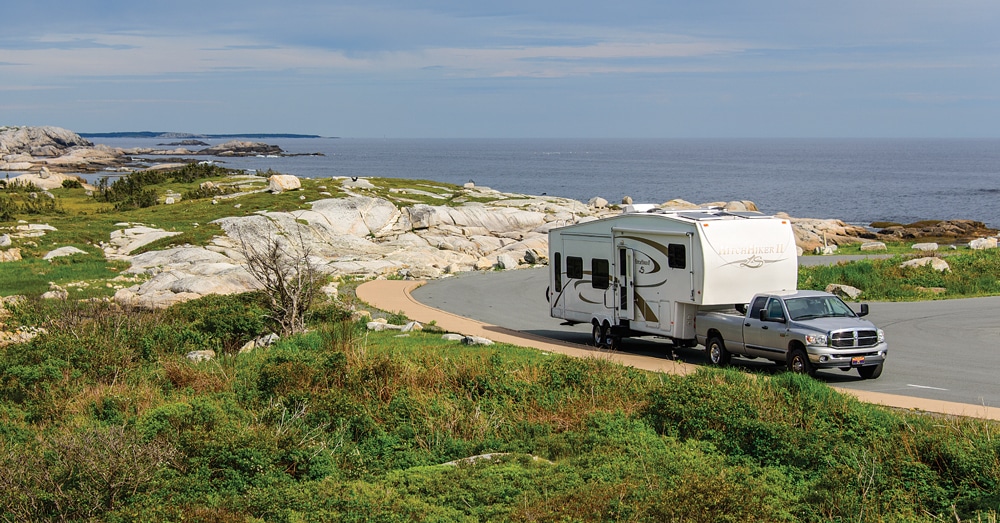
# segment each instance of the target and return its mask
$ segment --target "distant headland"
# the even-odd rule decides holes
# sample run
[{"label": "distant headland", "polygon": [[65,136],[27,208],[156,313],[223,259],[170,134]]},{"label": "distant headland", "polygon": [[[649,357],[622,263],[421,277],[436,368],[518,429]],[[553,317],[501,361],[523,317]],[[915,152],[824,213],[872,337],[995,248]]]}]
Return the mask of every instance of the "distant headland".
[{"label": "distant headland", "polygon": [[300,138],[329,138],[334,139],[339,137],[326,137],[318,135],[282,133],[248,133],[226,134],[206,134],[171,132],[139,131],[137,132],[127,131],[121,132],[91,133],[78,133],[80,137],[89,138],[151,138],[174,139],[223,139],[246,138],[260,139],[283,138],[297,139]]}]

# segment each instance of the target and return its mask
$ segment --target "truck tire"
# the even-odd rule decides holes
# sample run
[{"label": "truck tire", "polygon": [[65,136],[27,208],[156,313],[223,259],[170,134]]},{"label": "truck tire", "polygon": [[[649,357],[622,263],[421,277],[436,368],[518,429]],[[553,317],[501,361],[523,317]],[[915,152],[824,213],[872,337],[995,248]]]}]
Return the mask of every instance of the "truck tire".
[{"label": "truck tire", "polygon": [[801,349],[793,349],[788,356],[787,365],[789,371],[794,373],[803,374],[814,376],[815,372],[805,352]]},{"label": "truck tire", "polygon": [[592,341],[595,347],[600,348],[604,346],[605,342],[606,331],[602,327],[599,323],[594,323],[592,331]]},{"label": "truck tire", "polygon": [[883,368],[883,363],[877,364],[879,365],[858,367],[858,371],[860,376],[864,379],[877,379],[881,375]]},{"label": "truck tire", "polygon": [[706,353],[711,363],[712,364],[721,367],[728,365],[731,359],[731,353],[725,348],[724,341],[718,336],[711,336],[706,342]]}]

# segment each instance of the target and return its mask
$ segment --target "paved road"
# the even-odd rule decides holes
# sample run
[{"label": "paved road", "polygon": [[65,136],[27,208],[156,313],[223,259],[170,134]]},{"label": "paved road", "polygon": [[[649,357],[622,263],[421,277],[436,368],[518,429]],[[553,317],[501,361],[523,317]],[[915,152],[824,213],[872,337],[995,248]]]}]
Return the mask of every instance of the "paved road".
[{"label": "paved road", "polygon": [[[831,370],[818,372],[818,377],[837,387],[993,407],[1000,405],[1000,297],[909,303],[872,303],[869,318],[885,330],[890,347],[890,356],[882,376],[876,380],[861,380],[856,373]],[[548,282],[545,268],[503,272],[467,273],[455,277],[432,281],[412,293],[415,299],[430,306],[503,327],[556,339],[584,344],[590,341],[590,325],[565,326],[549,316],[544,294]],[[701,348],[673,350],[669,341],[645,337],[626,339],[621,350],[654,358],[676,357],[690,363],[703,364],[707,361]],[[778,371],[778,367],[768,362],[734,358],[734,365]]]}]

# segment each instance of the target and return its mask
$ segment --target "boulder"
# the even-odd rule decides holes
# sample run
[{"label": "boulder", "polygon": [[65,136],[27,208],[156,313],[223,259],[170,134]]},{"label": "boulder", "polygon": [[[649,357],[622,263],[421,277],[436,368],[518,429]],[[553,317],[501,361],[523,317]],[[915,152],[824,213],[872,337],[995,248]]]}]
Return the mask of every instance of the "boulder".
[{"label": "boulder", "polygon": [[68,299],[69,295],[68,291],[56,284],[50,282],[49,290],[41,295],[41,299],[55,299],[64,300]]},{"label": "boulder", "polygon": [[493,345],[493,341],[483,337],[473,336],[466,336],[461,339],[462,344],[473,346],[488,346]]},{"label": "boulder", "polygon": [[950,266],[944,259],[936,257],[923,257],[909,260],[900,264],[900,268],[919,267],[930,265],[935,270],[943,272],[944,271],[950,270]]},{"label": "boulder", "polygon": [[49,252],[45,255],[43,257],[44,260],[50,260],[54,258],[74,255],[75,254],[87,254],[86,252],[78,248],[71,246],[67,246],[58,248]]},{"label": "boulder", "polygon": [[449,334],[444,334],[441,339],[445,340],[446,341],[461,341],[466,337],[460,334],[451,333],[447,333]]},{"label": "boulder", "polygon": [[12,245],[12,241],[9,234],[2,234],[4,235],[0,235],[0,248],[3,248],[8,247]]},{"label": "boulder", "polygon": [[748,212],[759,211],[755,203],[747,200],[741,201],[730,201],[721,207],[726,211],[737,212]]},{"label": "boulder", "polygon": [[990,237],[986,238],[979,238],[972,240],[969,244],[970,249],[976,250],[980,250],[991,249],[997,248],[998,244],[998,239],[995,237]]},{"label": "boulder", "polygon": [[884,242],[876,241],[863,242],[859,249],[862,251],[883,251],[887,250],[887,246]]},{"label": "boulder", "polygon": [[830,284],[825,289],[826,292],[851,299],[856,299],[861,296],[862,292],[861,290],[851,286],[842,284]]},{"label": "boulder", "polygon": [[21,252],[20,248],[12,248],[4,251],[0,251],[0,262],[9,262],[18,261],[22,259]]},{"label": "boulder", "polygon": [[497,257],[497,261],[496,265],[499,269],[503,270],[507,270],[516,269],[518,266],[518,262],[511,255],[507,254],[502,254]]},{"label": "boulder", "polygon": [[301,188],[301,182],[299,178],[293,175],[277,174],[269,177],[268,180],[269,183],[268,190],[273,193],[277,193],[294,190]]},{"label": "boulder", "polygon": [[252,351],[258,348],[269,347],[278,341],[279,337],[277,334],[271,333],[257,338],[248,342],[241,347],[238,352],[240,354],[244,354]]},{"label": "boulder", "polygon": [[187,359],[193,362],[200,362],[209,361],[215,358],[216,354],[214,350],[198,350],[194,351],[191,351],[186,354]]},{"label": "boulder", "polygon": [[608,205],[608,201],[601,197],[592,197],[588,202],[588,206],[598,209],[605,209]]},{"label": "boulder", "polygon": [[545,264],[548,262],[547,255],[542,254],[534,249],[529,249],[525,251],[524,258],[525,262],[532,265]]},{"label": "boulder", "polygon": [[401,331],[405,333],[409,332],[413,332],[422,331],[424,327],[420,323],[415,321],[411,321],[402,327]]},{"label": "boulder", "polygon": [[920,251],[934,251],[938,250],[939,246],[937,243],[930,242],[928,243],[919,243],[912,245],[912,249]]}]

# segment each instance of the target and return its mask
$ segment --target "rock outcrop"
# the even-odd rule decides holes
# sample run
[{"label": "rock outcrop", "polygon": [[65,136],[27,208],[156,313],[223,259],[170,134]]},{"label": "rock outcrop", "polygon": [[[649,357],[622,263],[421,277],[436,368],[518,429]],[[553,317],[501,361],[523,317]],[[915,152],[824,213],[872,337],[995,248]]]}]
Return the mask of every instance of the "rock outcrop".
[{"label": "rock outcrop", "polygon": [[40,127],[0,127],[0,156],[25,154],[34,157],[58,157],[74,147],[92,147],[93,143],[66,129],[50,126]]},{"label": "rock outcrop", "polygon": [[0,127],[0,171],[40,171],[44,168],[54,171],[92,171],[107,167],[123,165],[125,160],[120,150],[92,143],[73,132],[59,127],[43,126],[45,127]]},{"label": "rock outcrop", "polygon": [[996,235],[997,231],[989,228],[982,222],[970,220],[944,220],[942,221],[929,221],[908,225],[893,225],[882,228],[877,231],[878,238],[888,241],[896,241],[925,239],[948,240],[956,242],[966,243],[974,239]]}]

